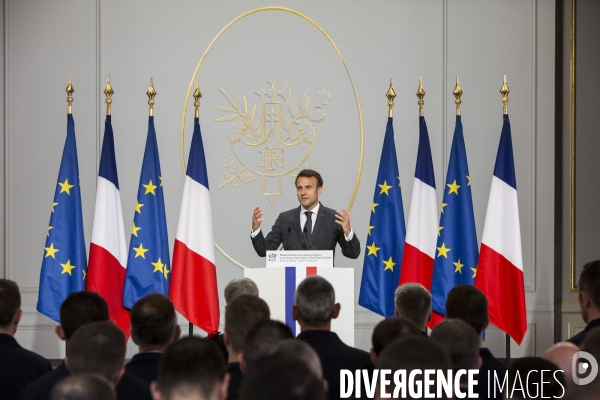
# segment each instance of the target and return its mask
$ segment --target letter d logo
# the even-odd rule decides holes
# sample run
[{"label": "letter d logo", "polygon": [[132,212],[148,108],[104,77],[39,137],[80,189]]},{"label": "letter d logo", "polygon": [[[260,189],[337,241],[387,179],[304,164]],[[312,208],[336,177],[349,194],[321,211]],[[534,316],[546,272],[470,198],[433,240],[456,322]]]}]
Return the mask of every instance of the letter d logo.
[{"label": "letter d logo", "polygon": [[[573,355],[572,362],[572,376],[575,384],[580,385],[586,385],[590,383],[595,379],[598,374],[598,364],[594,356],[587,352],[583,351],[579,351]],[[590,371],[588,376],[584,378],[579,378],[579,375],[585,374],[588,370]]]}]

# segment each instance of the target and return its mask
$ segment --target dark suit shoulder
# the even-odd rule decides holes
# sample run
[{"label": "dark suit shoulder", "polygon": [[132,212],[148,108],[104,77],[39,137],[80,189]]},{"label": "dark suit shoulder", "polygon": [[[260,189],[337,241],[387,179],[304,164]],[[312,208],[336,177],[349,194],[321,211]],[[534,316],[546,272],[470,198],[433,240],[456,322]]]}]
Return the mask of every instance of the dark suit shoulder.
[{"label": "dark suit shoulder", "polygon": [[18,395],[17,399],[22,400],[44,400],[48,399],[51,391],[55,384],[61,379],[69,375],[69,373],[63,362],[55,369],[43,375],[39,378],[22,388]]},{"label": "dark suit shoulder", "polygon": [[150,391],[149,386],[146,382],[127,372],[125,372],[120,380],[116,386],[117,398],[119,400],[152,400]]},{"label": "dark suit shoulder", "polygon": [[477,385],[475,388],[475,392],[479,394],[479,398],[502,399],[502,391],[500,386],[496,385],[495,392],[492,385],[495,383],[494,377],[496,376],[498,382],[502,382],[505,376],[507,370],[506,366],[493,356],[489,349],[485,348],[480,348],[480,354],[482,362],[477,379]]},{"label": "dark suit shoulder", "polygon": [[138,353],[132,358],[130,362],[125,365],[125,370],[129,373],[149,384],[153,381],[157,380],[157,374],[161,353]]}]

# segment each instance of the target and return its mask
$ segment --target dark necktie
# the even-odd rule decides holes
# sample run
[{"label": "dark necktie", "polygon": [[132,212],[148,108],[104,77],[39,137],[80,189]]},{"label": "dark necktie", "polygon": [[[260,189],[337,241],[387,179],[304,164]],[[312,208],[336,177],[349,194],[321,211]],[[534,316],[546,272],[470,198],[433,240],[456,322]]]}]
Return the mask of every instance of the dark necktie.
[{"label": "dark necktie", "polygon": [[311,218],[312,216],[312,212],[310,211],[306,211],[305,214],[307,219],[305,225],[305,229],[307,241],[309,242],[311,241],[312,231],[312,222]]}]

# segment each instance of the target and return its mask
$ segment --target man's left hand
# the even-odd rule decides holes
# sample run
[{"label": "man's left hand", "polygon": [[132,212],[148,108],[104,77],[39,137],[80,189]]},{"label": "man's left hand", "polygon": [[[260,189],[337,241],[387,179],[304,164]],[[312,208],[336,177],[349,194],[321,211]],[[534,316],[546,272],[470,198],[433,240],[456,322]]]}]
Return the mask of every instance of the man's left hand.
[{"label": "man's left hand", "polygon": [[350,221],[350,213],[348,212],[344,209],[340,210],[342,211],[336,211],[336,220],[335,222],[340,225],[343,229],[345,235],[348,236],[352,230],[351,228]]}]

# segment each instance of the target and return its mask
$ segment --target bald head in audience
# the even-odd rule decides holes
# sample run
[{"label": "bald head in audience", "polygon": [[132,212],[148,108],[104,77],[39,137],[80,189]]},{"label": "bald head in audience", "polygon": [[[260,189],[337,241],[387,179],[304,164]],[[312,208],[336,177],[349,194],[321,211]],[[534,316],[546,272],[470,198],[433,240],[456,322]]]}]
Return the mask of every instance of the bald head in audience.
[{"label": "bald head in audience", "polygon": [[116,393],[113,384],[109,382],[106,378],[98,374],[83,373],[81,374],[69,376],[59,381],[54,387],[50,396],[50,400],[116,400]]},{"label": "bald head in audience", "polygon": [[575,353],[579,351],[579,347],[569,342],[559,342],[549,347],[544,353],[542,358],[551,362],[564,372],[566,380],[568,386],[572,387],[574,384],[572,376],[572,359]]}]

